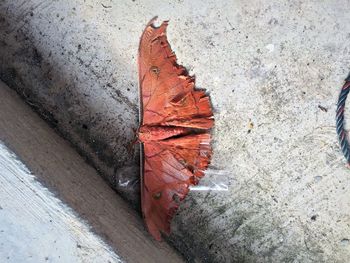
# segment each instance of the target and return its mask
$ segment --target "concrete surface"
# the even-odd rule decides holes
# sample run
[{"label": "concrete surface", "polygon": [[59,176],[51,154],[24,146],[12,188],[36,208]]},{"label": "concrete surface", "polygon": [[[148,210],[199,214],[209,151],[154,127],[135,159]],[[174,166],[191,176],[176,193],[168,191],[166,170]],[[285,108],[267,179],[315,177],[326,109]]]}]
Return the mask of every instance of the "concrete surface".
[{"label": "concrete surface", "polygon": [[[0,81],[0,144],[4,143],[26,166],[11,157],[6,149],[0,147],[0,262],[39,262],[43,260],[50,262],[118,262],[119,258],[124,262],[164,262],[164,257],[169,262],[179,263],[183,261],[180,255],[173,250],[168,244],[155,242],[144,228],[142,220],[136,212],[120,197],[110,187],[98,174],[71,146],[66,140],[56,134],[53,129],[24,103],[16,93]],[[23,242],[27,244],[24,248]],[[112,248],[117,254],[113,253]]]},{"label": "concrete surface", "polygon": [[[346,262],[350,255],[350,173],[339,150],[335,132],[335,106],[339,89],[350,68],[349,50],[350,30],[349,15],[350,1],[205,1],[172,1],[168,3],[156,1],[82,1],[18,1],[3,0],[0,6],[0,77],[20,94],[64,135],[114,186],[120,171],[131,171],[137,162],[137,154],[128,154],[127,147],[134,136],[132,129],[137,127],[137,71],[136,60],[139,37],[147,21],[157,14],[161,19],[170,19],[168,34],[170,42],[179,59],[197,78],[197,86],[209,90],[215,110],[214,152],[213,167],[226,171],[230,192],[192,192],[181,208],[173,223],[171,241],[190,261],[215,262]],[[123,194],[135,203],[137,191]],[[136,170],[131,176],[138,177]],[[207,176],[203,183],[211,179]]]},{"label": "concrete surface", "polygon": [[0,142],[0,183],[2,190],[0,193],[1,207],[0,218],[0,259],[4,262],[33,262],[33,263],[44,262],[122,262],[118,256],[99,238],[90,230],[88,225],[75,215],[69,207],[62,203],[59,199],[55,198],[51,192],[40,184],[27,168],[18,158],[18,157]]}]

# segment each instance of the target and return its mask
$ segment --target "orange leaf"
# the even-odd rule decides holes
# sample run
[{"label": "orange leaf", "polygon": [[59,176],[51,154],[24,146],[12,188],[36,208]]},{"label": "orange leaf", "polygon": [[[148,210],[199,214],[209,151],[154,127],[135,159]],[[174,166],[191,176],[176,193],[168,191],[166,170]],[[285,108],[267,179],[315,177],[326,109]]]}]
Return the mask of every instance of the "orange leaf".
[{"label": "orange leaf", "polygon": [[177,60],[168,43],[166,33],[167,21],[163,22],[160,27],[155,27],[153,23],[157,18],[153,18],[148,24],[141,37],[138,58],[140,91],[141,111],[141,124],[139,128],[138,137],[143,146],[142,179],[141,193],[142,213],[148,229],[155,239],[161,240],[161,232],[169,235],[171,220],[178,208],[181,201],[186,197],[190,185],[197,184],[207,168],[212,154],[210,143],[211,138],[208,129],[212,128],[214,124],[213,114],[209,98],[203,90],[198,90],[194,88],[195,81],[193,77],[189,76],[185,68],[177,64]]}]

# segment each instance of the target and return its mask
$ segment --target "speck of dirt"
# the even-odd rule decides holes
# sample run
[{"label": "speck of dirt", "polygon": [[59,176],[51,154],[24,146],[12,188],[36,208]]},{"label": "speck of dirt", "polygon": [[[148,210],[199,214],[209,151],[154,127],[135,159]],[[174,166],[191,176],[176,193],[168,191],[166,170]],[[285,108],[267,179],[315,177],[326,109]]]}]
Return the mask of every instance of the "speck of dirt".
[{"label": "speck of dirt", "polygon": [[40,66],[42,61],[42,56],[36,48],[34,48],[33,51],[33,62],[38,66]]},{"label": "speck of dirt", "polygon": [[322,106],[323,105],[318,105],[318,108],[322,110],[324,112],[328,112],[328,109],[327,108]]},{"label": "speck of dirt", "polygon": [[106,4],[101,3],[102,7],[108,9],[108,8],[112,8],[112,6],[104,5]]},{"label": "speck of dirt", "polygon": [[248,129],[247,133],[251,133],[251,132],[254,127],[254,124],[253,123],[249,118]]},{"label": "speck of dirt", "polygon": [[316,221],[317,215],[313,215],[312,217],[311,215],[311,220],[314,221]]},{"label": "speck of dirt", "polygon": [[314,180],[315,178],[315,181],[319,182],[317,181],[320,181],[322,178],[322,176],[315,176]]},{"label": "speck of dirt", "polygon": [[340,241],[342,245],[348,245],[350,242],[350,240],[348,238],[344,238]]}]

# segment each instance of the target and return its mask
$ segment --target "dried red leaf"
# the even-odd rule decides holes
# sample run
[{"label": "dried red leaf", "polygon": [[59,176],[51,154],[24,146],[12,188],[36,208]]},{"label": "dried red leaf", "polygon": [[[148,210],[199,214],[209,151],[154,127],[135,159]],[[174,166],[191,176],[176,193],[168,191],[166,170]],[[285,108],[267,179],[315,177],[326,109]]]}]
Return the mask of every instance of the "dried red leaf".
[{"label": "dried red leaf", "polygon": [[177,60],[168,43],[166,33],[168,22],[163,22],[160,27],[154,26],[155,17],[148,24],[141,37],[138,56],[141,111],[141,124],[139,128],[138,137],[143,146],[143,159],[141,195],[142,213],[148,229],[155,239],[161,240],[161,232],[169,235],[171,220],[179,206],[179,202],[183,200],[189,191],[189,186],[197,184],[199,179],[204,175],[203,171],[207,169],[212,153],[210,142],[211,138],[208,130],[214,126],[214,120],[209,98],[204,91],[194,89],[194,78],[189,76],[185,68],[177,64]]}]

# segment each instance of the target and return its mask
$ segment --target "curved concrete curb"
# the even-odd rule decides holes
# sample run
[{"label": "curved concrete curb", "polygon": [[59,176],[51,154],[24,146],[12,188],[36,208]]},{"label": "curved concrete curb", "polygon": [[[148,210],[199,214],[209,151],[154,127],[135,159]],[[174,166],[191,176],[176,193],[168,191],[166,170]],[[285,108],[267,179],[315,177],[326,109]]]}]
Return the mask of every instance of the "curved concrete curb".
[{"label": "curved concrete curb", "polygon": [[[1,55],[3,59],[0,68],[0,76],[9,86],[17,90],[20,95],[47,120],[85,156],[112,185],[116,186],[116,182],[119,178],[117,173],[131,170],[129,176],[138,177],[138,169],[134,167],[137,159],[133,152],[127,152],[130,144],[134,137],[133,129],[137,127],[138,110],[137,101],[137,81],[134,72],[120,54],[121,50],[116,48],[122,37],[114,35],[109,38],[103,38],[100,25],[86,21],[100,14],[89,13],[89,4],[81,8],[77,2],[55,3],[35,1],[4,1],[1,7]],[[134,203],[138,201],[137,194],[125,192],[124,197],[130,200]],[[137,187],[130,189],[137,191]]]}]

